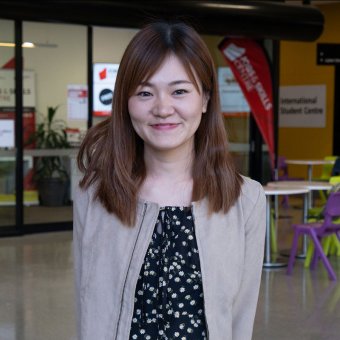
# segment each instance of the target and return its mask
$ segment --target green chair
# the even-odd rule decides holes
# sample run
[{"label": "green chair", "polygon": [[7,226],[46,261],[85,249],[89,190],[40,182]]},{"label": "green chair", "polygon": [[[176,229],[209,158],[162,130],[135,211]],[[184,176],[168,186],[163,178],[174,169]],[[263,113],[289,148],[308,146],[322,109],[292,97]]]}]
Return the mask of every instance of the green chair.
[{"label": "green chair", "polygon": [[[326,255],[333,255],[340,256],[340,243],[337,237],[333,234],[323,238],[322,243],[323,250]],[[317,207],[315,208],[309,209],[308,218],[308,222],[315,222],[322,219],[323,217],[322,215],[323,207]],[[312,258],[314,251],[314,243],[310,242],[307,249],[306,260],[305,258],[304,267],[309,268]],[[330,191],[335,192],[340,191],[340,176],[333,176],[328,180],[333,187]],[[340,218],[334,222],[340,224]]]},{"label": "green chair", "polygon": [[[322,171],[321,176],[317,178],[313,178],[314,181],[329,181],[332,175],[333,165],[334,164],[324,164],[322,167]],[[320,198],[323,204],[325,204],[327,199],[326,195],[325,195],[324,191],[320,190],[319,193]],[[333,161],[335,162],[338,156],[327,156],[323,158],[326,161]]]}]

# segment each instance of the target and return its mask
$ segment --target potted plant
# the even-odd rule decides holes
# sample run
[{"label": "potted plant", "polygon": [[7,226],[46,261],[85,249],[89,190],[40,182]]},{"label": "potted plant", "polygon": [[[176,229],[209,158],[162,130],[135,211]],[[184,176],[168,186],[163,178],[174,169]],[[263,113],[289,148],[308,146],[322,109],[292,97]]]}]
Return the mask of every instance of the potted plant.
[{"label": "potted plant", "polygon": [[[50,206],[59,206],[65,204],[65,198],[69,181],[69,176],[62,158],[61,156],[51,154],[51,155],[42,156],[36,158],[34,168],[35,168],[34,179],[37,184],[38,192],[41,205]],[[69,148],[70,146],[67,140],[66,130],[65,132],[66,125],[64,121],[55,118],[59,106],[47,107],[47,115],[42,122],[37,125],[37,129],[29,140],[28,144],[34,143],[37,149],[56,149]]]}]

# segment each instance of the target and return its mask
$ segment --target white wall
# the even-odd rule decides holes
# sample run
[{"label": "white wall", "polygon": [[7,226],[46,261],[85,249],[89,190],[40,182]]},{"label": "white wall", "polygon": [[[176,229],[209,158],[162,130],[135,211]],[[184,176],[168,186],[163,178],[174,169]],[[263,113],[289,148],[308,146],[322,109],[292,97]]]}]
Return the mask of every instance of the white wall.
[{"label": "white wall", "polygon": [[93,56],[94,62],[100,62],[119,63],[121,59],[125,49],[132,38],[136,34],[138,30],[136,29],[114,28],[99,27],[95,27],[93,31]]}]

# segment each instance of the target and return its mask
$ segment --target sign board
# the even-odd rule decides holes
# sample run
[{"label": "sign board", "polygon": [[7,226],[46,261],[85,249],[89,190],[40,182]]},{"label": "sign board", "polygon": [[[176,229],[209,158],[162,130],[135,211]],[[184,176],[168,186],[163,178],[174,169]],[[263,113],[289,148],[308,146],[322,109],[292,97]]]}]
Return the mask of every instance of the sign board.
[{"label": "sign board", "polygon": [[234,38],[226,37],[218,46],[237,80],[248,103],[256,123],[265,142],[268,146],[269,154],[272,168],[274,167],[275,151],[273,112],[272,89],[272,83],[270,67],[265,51],[262,45],[253,39],[241,38]]},{"label": "sign board", "polygon": [[94,80],[93,89],[93,114],[96,116],[107,116],[111,115],[111,111],[113,92],[117,74],[119,64],[95,63],[93,69],[93,82]]},{"label": "sign board", "polygon": [[227,115],[229,114],[250,112],[249,106],[237,81],[234,76],[230,68],[231,67],[218,67],[218,79],[220,99],[221,109],[222,112]]},{"label": "sign board", "polygon": [[335,65],[340,64],[340,44],[321,43],[317,43],[317,65]]},{"label": "sign board", "polygon": [[326,85],[304,85],[302,86],[280,86],[279,109],[279,127],[318,128],[324,128],[326,120]]},{"label": "sign board", "polygon": [[[15,71],[12,69],[0,69],[0,107],[15,107]],[[25,70],[23,73],[23,107],[35,107],[35,76],[34,71]]]}]

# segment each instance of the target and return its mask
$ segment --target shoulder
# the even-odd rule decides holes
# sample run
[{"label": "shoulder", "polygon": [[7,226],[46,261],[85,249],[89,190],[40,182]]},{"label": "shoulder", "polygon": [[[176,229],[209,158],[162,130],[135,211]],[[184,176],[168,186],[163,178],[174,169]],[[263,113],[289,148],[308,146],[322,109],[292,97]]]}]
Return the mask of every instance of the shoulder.
[{"label": "shoulder", "polygon": [[260,195],[264,195],[264,191],[262,185],[258,182],[248,177],[244,176],[242,176],[243,182],[241,186],[241,196],[242,196],[251,200],[252,201],[256,201],[259,194]]},{"label": "shoulder", "polygon": [[73,197],[74,205],[77,206],[81,206],[83,207],[89,204],[94,201],[95,193],[95,189],[94,185],[92,185],[87,188],[82,188],[79,184],[75,186],[74,191]]},{"label": "shoulder", "polygon": [[261,206],[265,207],[265,196],[264,191],[262,185],[258,182],[248,177],[242,176],[243,180],[243,183],[241,187],[241,191],[239,199],[245,213],[248,214],[252,212],[256,206],[260,207]]}]

